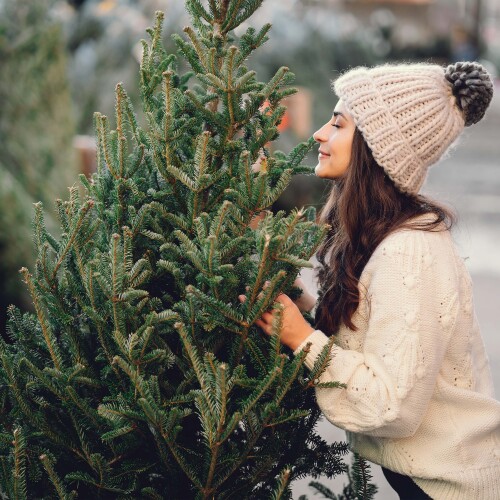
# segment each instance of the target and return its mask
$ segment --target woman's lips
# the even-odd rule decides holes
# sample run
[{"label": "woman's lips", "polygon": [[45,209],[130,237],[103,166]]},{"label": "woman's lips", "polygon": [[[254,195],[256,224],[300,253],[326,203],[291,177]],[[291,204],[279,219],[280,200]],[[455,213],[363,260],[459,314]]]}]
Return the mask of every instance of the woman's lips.
[{"label": "woman's lips", "polygon": [[318,156],[319,159],[323,159],[329,157],[330,155],[325,153],[321,151],[319,151]]}]

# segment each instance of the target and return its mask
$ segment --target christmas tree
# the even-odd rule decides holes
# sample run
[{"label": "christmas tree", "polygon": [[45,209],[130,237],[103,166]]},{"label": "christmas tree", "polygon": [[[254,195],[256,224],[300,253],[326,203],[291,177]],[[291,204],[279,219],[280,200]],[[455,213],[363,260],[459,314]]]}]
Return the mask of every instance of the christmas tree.
[{"label": "christmas tree", "polygon": [[[295,174],[313,172],[300,164],[313,142],[301,143],[288,154],[277,152],[270,156],[266,145],[278,137],[277,127],[285,110],[280,101],[290,93],[291,72],[283,66],[268,83],[259,82],[245,62],[268,39],[269,23],[258,30],[249,26],[239,39],[232,32],[256,11],[263,0],[187,0],[186,5],[193,23],[175,38],[179,54],[166,54],[162,44],[162,12],[157,13],[155,28],[149,29],[150,42],[143,41],[140,89],[146,125],[140,125],[123,85],[116,86],[116,128],[111,131],[107,116],[95,113],[95,126],[98,143],[98,171],[89,179],[79,176],[86,193],[82,197],[77,186],[70,187],[68,200],[55,200],[62,234],[58,240],[46,229],[41,202],[35,206],[33,237],[37,258],[34,270],[20,269],[35,308],[35,314],[9,307],[8,341],[0,343],[0,490],[7,498],[291,498],[290,483],[306,475],[331,477],[347,469],[340,456],[347,452],[346,443],[328,444],[313,431],[321,412],[315,403],[314,386],[337,387],[335,382],[318,384],[317,377],[326,367],[333,337],[310,372],[303,367],[305,352],[296,356],[279,341],[281,310],[275,309],[274,334],[267,338],[255,324],[281,291],[296,299],[300,291],[292,286],[301,267],[311,267],[310,260],[329,228],[316,225],[314,208],[267,213],[254,230],[249,225],[254,216],[270,208]],[[192,69],[179,75],[178,58],[186,59]],[[247,301],[241,305],[236,296],[247,292]],[[252,168],[261,157],[260,169]]]}]

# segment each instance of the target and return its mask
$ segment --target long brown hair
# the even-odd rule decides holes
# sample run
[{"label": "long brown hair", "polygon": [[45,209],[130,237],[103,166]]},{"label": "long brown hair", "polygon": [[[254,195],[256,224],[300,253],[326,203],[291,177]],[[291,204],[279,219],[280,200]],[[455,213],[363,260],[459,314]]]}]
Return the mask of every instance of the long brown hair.
[{"label": "long brown hair", "polygon": [[[358,329],[351,319],[360,302],[358,283],[361,273],[375,249],[388,234],[399,228],[410,227],[421,230],[436,230],[443,221],[448,231],[456,221],[456,213],[422,195],[414,195],[402,193],[376,162],[360,131],[356,128],[354,134],[349,168],[343,178],[335,179],[328,198],[318,217],[320,223],[329,223],[331,227],[316,256],[320,264],[316,270],[319,288],[319,300],[315,318],[315,327],[322,330],[328,336],[335,335],[342,323],[354,331]],[[423,214],[435,214],[435,220],[410,223],[410,219]]]}]

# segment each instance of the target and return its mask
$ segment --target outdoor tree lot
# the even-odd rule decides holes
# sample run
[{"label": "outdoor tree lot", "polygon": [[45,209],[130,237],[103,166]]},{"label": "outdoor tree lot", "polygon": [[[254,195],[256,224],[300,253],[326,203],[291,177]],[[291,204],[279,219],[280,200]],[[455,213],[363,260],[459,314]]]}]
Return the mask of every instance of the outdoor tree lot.
[{"label": "outdoor tree lot", "polygon": [[[98,143],[98,171],[89,178],[80,175],[81,186],[73,185],[66,200],[55,200],[62,235],[56,239],[45,227],[42,203],[34,205],[33,239],[37,257],[34,269],[21,268],[21,275],[34,304],[35,314],[8,307],[8,339],[0,344],[0,493],[6,499],[95,498],[173,498],[178,499],[291,498],[291,481],[308,475],[332,477],[348,470],[341,457],[347,453],[347,443],[328,444],[313,430],[321,413],[315,401],[314,387],[338,387],[337,382],[317,383],[318,377],[327,365],[333,337],[310,372],[303,365],[306,352],[296,356],[278,340],[282,319],[279,303],[275,303],[273,335],[267,336],[254,324],[282,291],[295,299],[301,291],[291,286],[301,268],[311,266],[309,261],[330,227],[316,225],[314,207],[268,213],[254,230],[248,226],[254,216],[271,206],[295,175],[314,172],[300,163],[314,142],[299,143],[289,154],[268,152],[267,145],[278,137],[277,127],[286,109],[279,102],[291,93],[292,73],[284,66],[267,82],[261,82],[246,65],[251,54],[267,41],[270,25],[248,29],[238,40],[231,32],[258,9],[263,0],[186,0],[193,25],[185,28],[183,36],[174,35],[178,53],[166,54],[161,41],[163,14],[158,11],[154,28],[148,29],[149,41],[144,41],[140,77],[140,94],[147,125],[140,126],[124,87],[117,84],[115,129],[101,113],[93,115]],[[364,461],[356,457],[348,487],[338,497],[320,484],[315,487],[329,498],[372,498],[376,490]],[[188,60],[191,71],[178,74],[178,59]],[[265,157],[257,173],[252,167],[263,152]],[[247,292],[247,301],[241,305],[236,296]],[[271,284],[259,295],[267,279]]]}]

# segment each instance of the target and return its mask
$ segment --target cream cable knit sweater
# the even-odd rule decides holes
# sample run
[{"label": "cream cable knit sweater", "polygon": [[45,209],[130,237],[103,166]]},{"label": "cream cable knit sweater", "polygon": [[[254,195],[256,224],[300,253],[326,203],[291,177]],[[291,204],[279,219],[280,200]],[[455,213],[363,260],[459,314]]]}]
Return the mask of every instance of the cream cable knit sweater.
[{"label": "cream cable knit sweater", "polygon": [[[327,368],[319,378],[319,382],[338,381],[346,384],[347,388],[316,388],[317,403],[328,421],[345,430],[351,450],[371,461],[399,473],[411,476],[415,483],[435,500],[500,500],[500,403],[496,401],[488,359],[474,312],[471,279],[462,259],[457,253],[449,231],[431,232],[409,229],[397,231],[385,238],[372,255],[360,278],[361,303],[353,319],[359,329],[355,333],[342,326],[335,340]],[[310,369],[330,338],[317,329],[293,352],[296,356],[308,343],[312,343],[304,364]]]}]

